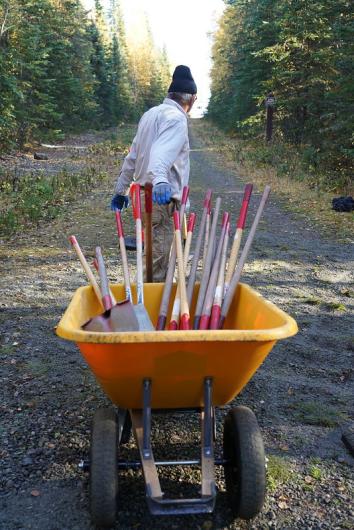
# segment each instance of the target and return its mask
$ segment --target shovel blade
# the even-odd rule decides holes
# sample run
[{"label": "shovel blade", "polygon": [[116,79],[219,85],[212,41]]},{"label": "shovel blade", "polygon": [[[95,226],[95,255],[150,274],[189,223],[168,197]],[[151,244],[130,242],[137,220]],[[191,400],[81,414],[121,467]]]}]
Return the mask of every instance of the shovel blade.
[{"label": "shovel blade", "polygon": [[135,314],[134,307],[129,299],[127,299],[122,302],[116,304],[111,310],[110,319],[111,323],[112,331],[135,331],[139,330],[139,323]]},{"label": "shovel blade", "polygon": [[149,315],[144,305],[142,304],[138,304],[134,306],[134,310],[140,331],[155,331],[155,328],[152,323]]},{"label": "shovel blade", "polygon": [[110,310],[109,310],[100,315],[92,318],[82,326],[82,330],[93,332],[112,332],[110,320]]},{"label": "shovel blade", "polygon": [[92,318],[85,324],[81,327],[86,331],[101,332],[113,332],[136,331],[140,329],[138,321],[132,304],[129,299],[123,301],[118,303],[109,310],[101,315]]}]

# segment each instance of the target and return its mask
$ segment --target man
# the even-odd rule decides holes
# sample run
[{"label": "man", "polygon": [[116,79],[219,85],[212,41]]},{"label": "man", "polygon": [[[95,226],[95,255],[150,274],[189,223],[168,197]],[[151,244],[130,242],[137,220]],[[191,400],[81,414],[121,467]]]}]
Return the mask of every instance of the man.
[{"label": "man", "polygon": [[120,210],[129,204],[128,194],[130,185],[133,179],[142,186],[147,182],[153,182],[153,199],[155,203],[152,216],[153,236],[153,266],[154,282],[164,281],[167,270],[170,248],[173,236],[173,228],[172,217],[174,209],[179,206],[183,187],[189,184],[189,146],[187,116],[197,98],[197,88],[189,68],[183,65],[178,65],[175,70],[168,93],[162,104],[152,108],[143,115],[139,123],[137,133],[134,139],[129,153],[125,159],[115,187],[115,194],[111,203],[111,208]]}]

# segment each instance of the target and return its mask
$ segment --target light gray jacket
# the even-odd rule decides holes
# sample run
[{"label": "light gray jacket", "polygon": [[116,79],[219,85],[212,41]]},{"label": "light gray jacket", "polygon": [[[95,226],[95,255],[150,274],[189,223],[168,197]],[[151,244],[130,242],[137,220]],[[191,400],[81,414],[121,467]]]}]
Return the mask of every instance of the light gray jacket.
[{"label": "light gray jacket", "polygon": [[115,189],[116,193],[124,195],[128,194],[132,180],[142,185],[149,181],[154,185],[164,182],[170,184],[172,188],[172,195],[174,199],[181,200],[183,186],[188,185],[190,168],[187,114],[179,104],[169,98],[165,98],[162,104],[152,108],[143,115],[139,123],[137,132],[132,144],[129,154],[125,158]]}]

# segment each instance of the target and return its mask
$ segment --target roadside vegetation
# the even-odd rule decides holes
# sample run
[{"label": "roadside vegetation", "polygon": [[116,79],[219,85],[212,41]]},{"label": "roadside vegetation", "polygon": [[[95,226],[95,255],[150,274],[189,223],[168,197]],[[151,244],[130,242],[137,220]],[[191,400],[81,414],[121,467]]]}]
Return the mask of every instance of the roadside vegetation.
[{"label": "roadside vegetation", "polygon": [[[55,218],[68,208],[70,203],[87,194],[94,188],[100,186],[104,180],[111,179],[120,164],[123,157],[127,154],[135,126],[127,124],[111,132],[107,131],[105,140],[82,149],[71,149],[67,154],[68,160],[64,160],[59,166],[51,167],[51,157],[56,156],[47,149],[46,153],[49,158],[48,165],[43,169],[30,155],[26,159],[27,168],[20,169],[14,165],[7,165],[0,169],[0,191],[2,199],[0,206],[0,237],[6,237],[11,236],[24,229]],[[66,145],[75,140],[67,138]]]},{"label": "roadside vegetation", "polygon": [[[227,5],[214,34],[211,95],[207,116],[221,128],[231,135],[237,135],[237,143],[233,149],[236,159],[258,167],[274,167],[279,176],[306,183],[314,191],[350,194],[353,190],[354,151],[353,146],[354,83],[352,63],[353,47],[353,4],[348,0],[316,0],[312,2],[276,0],[224,0]],[[275,99],[273,141],[265,145],[265,105],[268,95]]]},{"label": "roadside vegetation", "polygon": [[237,134],[230,135],[208,120],[207,127],[204,120],[194,120],[193,126],[208,148],[219,152],[224,160],[228,161],[230,169],[246,180],[252,181],[262,187],[266,184],[270,185],[272,189],[282,201],[282,207],[300,216],[310,223],[315,223],[320,231],[335,235],[338,241],[346,242],[353,237],[354,225],[354,216],[352,212],[345,213],[332,210],[332,199],[344,193],[352,193],[353,188],[349,187],[343,188],[325,184],[325,178],[319,173],[311,171],[305,164],[294,146],[281,144],[277,144],[276,140],[269,144],[262,139],[252,140]]}]

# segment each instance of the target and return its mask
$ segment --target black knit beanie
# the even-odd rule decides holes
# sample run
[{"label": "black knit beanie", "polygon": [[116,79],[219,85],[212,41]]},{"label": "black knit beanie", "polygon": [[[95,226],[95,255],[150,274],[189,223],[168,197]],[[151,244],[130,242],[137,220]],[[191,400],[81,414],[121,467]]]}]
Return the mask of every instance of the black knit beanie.
[{"label": "black knit beanie", "polygon": [[177,92],[189,94],[197,94],[197,87],[192,76],[191,72],[189,67],[182,65],[180,65],[175,68],[173,75],[171,84],[167,92]]}]

